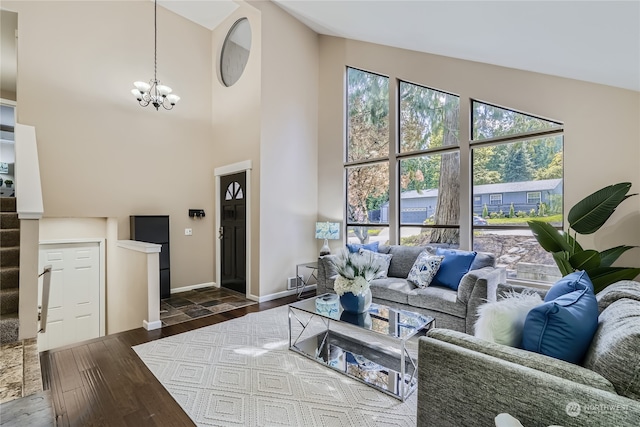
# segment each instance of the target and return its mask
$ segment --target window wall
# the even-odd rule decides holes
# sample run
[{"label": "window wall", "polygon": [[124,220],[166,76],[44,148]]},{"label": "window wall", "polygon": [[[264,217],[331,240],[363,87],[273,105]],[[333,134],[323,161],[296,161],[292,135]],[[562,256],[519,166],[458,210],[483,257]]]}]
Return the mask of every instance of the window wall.
[{"label": "window wall", "polygon": [[[562,227],[563,175],[563,125],[559,122],[474,100],[465,100],[466,112],[462,115],[460,97],[442,90],[402,80],[390,81],[386,76],[347,67],[347,143],[345,156],[347,241],[363,243],[374,241],[412,245],[431,244],[496,253],[499,264],[507,268],[509,276],[537,280],[553,280],[557,270],[553,259],[539,247],[528,228],[527,220],[548,221],[558,227]],[[471,124],[464,140],[460,141],[460,129],[466,122]],[[530,271],[549,271],[545,276],[531,277]],[[461,154],[470,161],[461,164]]]}]

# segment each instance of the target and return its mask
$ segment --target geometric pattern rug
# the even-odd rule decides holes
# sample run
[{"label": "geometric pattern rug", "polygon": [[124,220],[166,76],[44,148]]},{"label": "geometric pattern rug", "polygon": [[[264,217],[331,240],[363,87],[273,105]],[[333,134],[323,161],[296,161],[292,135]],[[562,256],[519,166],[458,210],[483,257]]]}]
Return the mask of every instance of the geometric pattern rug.
[{"label": "geometric pattern rug", "polygon": [[404,402],[330,369],[288,349],[288,326],[287,305],[249,315],[132,347],[136,353],[172,396],[198,426],[394,426],[416,426],[417,390]]}]

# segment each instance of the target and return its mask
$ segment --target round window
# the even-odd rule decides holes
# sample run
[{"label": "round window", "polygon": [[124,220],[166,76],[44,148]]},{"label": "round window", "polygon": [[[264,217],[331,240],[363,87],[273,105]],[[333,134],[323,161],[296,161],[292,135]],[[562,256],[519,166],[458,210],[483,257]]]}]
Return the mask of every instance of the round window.
[{"label": "round window", "polygon": [[236,83],[241,76],[247,64],[250,52],[251,44],[251,30],[249,22],[247,18],[241,18],[232,26],[225,39],[222,49],[220,63],[221,78],[225,86],[229,87]]}]

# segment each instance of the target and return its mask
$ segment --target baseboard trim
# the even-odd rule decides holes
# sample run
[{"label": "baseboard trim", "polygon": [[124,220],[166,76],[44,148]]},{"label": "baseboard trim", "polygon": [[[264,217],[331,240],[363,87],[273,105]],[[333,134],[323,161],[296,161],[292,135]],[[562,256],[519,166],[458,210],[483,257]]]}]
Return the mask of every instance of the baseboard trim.
[{"label": "baseboard trim", "polygon": [[214,282],[209,282],[205,283],[193,285],[177,288],[172,288],[170,291],[171,294],[179,293],[197,289],[214,286],[215,287],[220,287]]},{"label": "baseboard trim", "polygon": [[[291,289],[293,290],[288,290],[266,295],[259,297],[254,295],[250,295],[246,298],[259,302],[259,303],[273,300],[293,295],[297,294],[297,289]],[[313,290],[317,288],[316,283],[311,285],[305,286],[304,290],[306,291]]]},{"label": "baseboard trim", "polygon": [[147,322],[146,320],[143,320],[143,328],[149,331],[152,330],[160,329],[162,327],[162,323],[160,320],[151,322]]}]

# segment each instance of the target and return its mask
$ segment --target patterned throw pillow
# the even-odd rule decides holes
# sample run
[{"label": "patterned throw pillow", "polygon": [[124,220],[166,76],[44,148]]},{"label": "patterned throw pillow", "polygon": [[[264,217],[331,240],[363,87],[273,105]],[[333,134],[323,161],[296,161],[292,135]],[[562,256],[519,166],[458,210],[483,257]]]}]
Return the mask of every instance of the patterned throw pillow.
[{"label": "patterned throw pillow", "polygon": [[385,254],[367,250],[362,248],[360,248],[358,252],[360,255],[364,252],[371,252],[374,258],[380,262],[383,266],[383,270],[374,278],[387,278],[390,264],[392,256],[391,254]]},{"label": "patterned throw pillow", "polygon": [[445,256],[434,255],[425,250],[419,254],[408,275],[407,280],[412,283],[421,288],[427,288],[438,271]]}]

